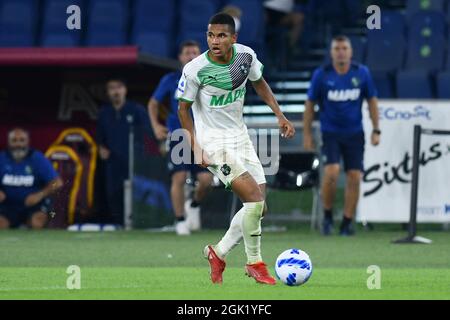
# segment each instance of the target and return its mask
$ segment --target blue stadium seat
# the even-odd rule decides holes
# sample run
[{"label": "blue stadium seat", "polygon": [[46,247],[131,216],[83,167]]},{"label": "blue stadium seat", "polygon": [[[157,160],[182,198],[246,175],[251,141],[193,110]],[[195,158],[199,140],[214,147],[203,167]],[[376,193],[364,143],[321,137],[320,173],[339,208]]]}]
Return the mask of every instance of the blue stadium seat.
[{"label": "blue stadium seat", "polygon": [[378,92],[378,97],[381,98],[387,99],[392,98],[394,98],[393,82],[389,74],[385,72],[372,72],[372,77],[375,84],[375,86]]},{"label": "blue stadium seat", "polygon": [[[446,63],[446,67],[445,69],[449,71],[450,71],[450,40],[449,38],[448,45],[447,54]],[[450,36],[449,37],[450,39]]]},{"label": "blue stadium seat", "polygon": [[41,46],[46,47],[74,47],[79,45],[79,40],[77,40],[77,38],[65,33],[50,33],[43,35],[43,36],[41,40]]},{"label": "blue stadium seat", "polygon": [[406,24],[405,21],[405,16],[401,13],[399,11],[387,10],[383,10],[381,16],[381,29],[380,31],[384,32],[395,33],[399,33],[404,34]]},{"label": "blue stadium seat", "polygon": [[33,46],[35,43],[35,33],[38,14],[38,8],[36,0],[4,0],[0,2],[0,47],[22,47]]},{"label": "blue stadium seat", "polygon": [[226,4],[238,6],[242,11],[241,26],[238,37],[238,42],[252,47],[261,45],[264,41],[265,32],[264,13],[262,4],[260,0],[231,0],[226,2],[228,3]]},{"label": "blue stadium seat", "polygon": [[446,25],[445,16],[442,12],[434,11],[421,11],[414,15],[409,23],[409,28],[408,30],[409,38],[419,36],[423,37],[444,36],[446,33],[447,26]]},{"label": "blue stadium seat", "polygon": [[168,33],[173,31],[176,11],[175,0],[147,1],[149,0],[136,0],[132,2],[133,6],[132,11],[132,33],[149,32],[166,32]]},{"label": "blue stadium seat", "polygon": [[435,71],[440,70],[444,67],[445,52],[445,48],[443,45],[445,42],[443,35],[438,37],[422,38],[410,38],[408,45],[407,56],[406,69],[412,70],[417,69],[431,71]]},{"label": "blue stadium seat", "polygon": [[86,35],[86,45],[91,46],[118,46],[126,44],[128,13],[128,0],[91,0],[88,9],[88,25]]},{"label": "blue stadium seat", "polygon": [[353,52],[353,60],[360,63],[363,63],[365,59],[367,41],[365,37],[359,36],[349,36],[350,41],[351,41]]},{"label": "blue stadium seat", "polygon": [[180,2],[179,7],[180,16],[179,17],[179,29],[180,33],[202,32],[206,33],[209,18],[213,15],[218,12],[219,8],[219,1],[189,0],[185,0]]},{"label": "blue stadium seat", "polygon": [[436,79],[437,94],[437,98],[442,99],[450,99],[450,71],[445,71],[447,72],[441,72],[437,74]]},{"label": "blue stadium seat", "polygon": [[132,42],[139,46],[140,51],[151,54],[164,57],[170,56],[170,47],[169,42],[171,38],[166,33],[162,32],[141,32],[133,35]]},{"label": "blue stadium seat", "polygon": [[418,99],[429,99],[433,98],[431,82],[428,74],[426,71],[416,70],[409,70],[407,71],[401,71],[397,73],[396,80],[397,96],[398,98],[411,99],[413,98]]},{"label": "blue stadium seat", "polygon": [[[83,8],[84,1],[80,0],[44,0],[44,5],[42,21],[41,44],[46,47],[53,46],[57,47],[78,46],[80,45],[81,35],[81,31],[84,27]],[[81,10],[81,30],[69,30],[66,25],[68,14],[65,12],[70,5],[78,5]]]},{"label": "blue stadium seat", "polygon": [[180,40],[178,44],[180,44],[184,41],[189,40],[193,40],[198,42],[200,46],[201,52],[208,50],[206,35],[206,32],[202,31],[198,32],[185,32],[180,34]]},{"label": "blue stadium seat", "polygon": [[373,33],[369,33],[368,39],[366,63],[373,71],[383,71],[387,72],[396,70],[402,68],[403,64],[405,48],[405,38],[401,35],[392,35],[386,34],[383,36]]},{"label": "blue stadium seat", "polygon": [[406,3],[406,14],[408,18],[411,18],[416,13],[421,11],[434,10],[443,12],[444,8],[444,0],[407,0]]}]

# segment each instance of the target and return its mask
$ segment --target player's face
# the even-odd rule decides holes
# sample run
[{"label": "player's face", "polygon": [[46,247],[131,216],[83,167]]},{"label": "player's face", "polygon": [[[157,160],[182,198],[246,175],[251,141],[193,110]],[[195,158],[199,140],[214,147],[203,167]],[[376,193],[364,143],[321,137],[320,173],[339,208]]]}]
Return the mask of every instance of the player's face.
[{"label": "player's face", "polygon": [[236,43],[237,37],[236,33],[232,34],[229,29],[228,25],[220,24],[208,24],[207,38],[208,46],[213,56],[218,58],[222,58],[226,57],[229,53],[231,49],[233,44]]},{"label": "player's face", "polygon": [[8,139],[8,148],[12,156],[16,161],[20,161],[21,160],[27,155],[29,148],[29,139],[28,135],[25,131],[18,129],[16,129],[9,134]]},{"label": "player's face", "polygon": [[194,59],[195,58],[200,55],[200,51],[199,47],[195,46],[188,46],[184,47],[178,57],[183,66]]},{"label": "player's face", "polygon": [[331,57],[333,62],[341,65],[350,63],[352,56],[352,49],[350,43],[347,41],[334,41],[332,42],[331,51]]},{"label": "player's face", "polygon": [[107,84],[107,95],[111,102],[116,103],[121,103],[126,100],[125,99],[127,93],[127,89],[125,85],[122,82],[118,81],[109,81]]}]

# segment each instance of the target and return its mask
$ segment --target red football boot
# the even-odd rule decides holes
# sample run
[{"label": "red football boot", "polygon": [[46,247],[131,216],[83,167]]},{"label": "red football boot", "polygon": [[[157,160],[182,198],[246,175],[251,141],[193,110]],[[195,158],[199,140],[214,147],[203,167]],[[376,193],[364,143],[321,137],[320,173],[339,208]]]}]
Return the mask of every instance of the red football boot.
[{"label": "red football boot", "polygon": [[247,264],[245,268],[245,272],[249,277],[253,277],[256,281],[256,282],[265,284],[274,285],[276,284],[276,280],[270,275],[266,265],[264,262],[257,262],[259,263],[251,264]]},{"label": "red football boot", "polygon": [[204,248],[204,255],[207,260],[208,258],[208,261],[210,265],[210,271],[211,281],[214,283],[221,284],[223,281],[222,274],[224,270],[226,265],[225,261],[219,258],[211,245],[209,245]]}]

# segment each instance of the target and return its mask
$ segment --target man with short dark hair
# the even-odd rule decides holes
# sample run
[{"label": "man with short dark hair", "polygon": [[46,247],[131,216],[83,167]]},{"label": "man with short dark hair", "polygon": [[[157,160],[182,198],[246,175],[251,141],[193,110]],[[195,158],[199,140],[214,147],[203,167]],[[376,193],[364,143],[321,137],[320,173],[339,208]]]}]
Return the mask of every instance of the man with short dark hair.
[{"label": "man with short dark hair", "polygon": [[304,124],[304,148],[308,150],[314,149],[311,131],[311,125],[314,115],[314,104],[318,104],[320,108],[320,119],[322,135],[322,151],[324,158],[324,174],[322,188],[322,198],[324,210],[324,218],[321,232],[325,235],[331,235],[333,226],[333,205],[340,168],[340,159],[343,158],[344,168],[346,176],[344,215],[340,228],[340,234],[344,236],[353,235],[352,220],[358,203],[361,174],[363,170],[363,158],[365,141],[362,122],[362,105],[363,99],[367,99],[373,130],[370,138],[373,145],[378,145],[380,141],[380,131],[379,127],[377,93],[370,72],[366,66],[352,62],[352,49],[350,41],[347,36],[335,36],[331,44],[331,53],[332,63],[315,70],[308,93],[308,98],[305,103]]},{"label": "man with short dark hair", "polygon": [[[250,80],[256,92],[273,111],[277,118],[281,136],[291,138],[295,132],[293,125],[285,118],[271,90],[263,76],[263,66],[252,49],[237,43],[237,36],[234,19],[229,14],[219,13],[210,18],[206,34],[209,50],[191,61],[184,67],[177,91],[179,102],[178,113],[182,127],[189,132],[189,142],[196,158],[196,163],[209,170],[240,198],[244,206],[235,214],[225,235],[216,245],[207,245],[204,249],[204,254],[210,265],[210,274],[212,283],[222,283],[226,256],[243,238],[247,257],[245,273],[260,283],[273,285],[277,282],[270,274],[261,256],[261,221],[266,211],[265,198],[265,189],[266,181],[264,171],[249,136],[243,117],[243,107],[247,81]],[[191,107],[193,112],[194,122],[191,116]]]},{"label": "man with short dark hair", "polygon": [[142,155],[144,148],[144,136],[150,129],[150,125],[145,107],[135,102],[127,100],[127,87],[124,80],[118,77],[109,79],[106,84],[106,90],[110,103],[104,105],[100,110],[97,121],[97,142],[99,146],[99,151],[100,159],[106,162],[106,182],[105,186],[108,203],[108,210],[111,217],[111,222],[118,225],[123,225],[124,221],[124,182],[128,177],[129,143],[129,133],[132,126],[134,127],[134,146],[135,156]]},{"label": "man with short dark hair", "polygon": [[[173,158],[184,155],[173,152],[175,147],[180,143],[186,143],[183,138],[181,141],[170,141],[170,135],[176,131],[181,129],[181,125],[178,117],[178,103],[175,96],[179,80],[181,76],[181,71],[175,71],[166,75],[161,79],[148,104],[148,110],[155,136],[158,140],[164,141],[168,140],[168,166],[171,177],[171,184],[170,193],[176,220],[175,227],[177,235],[189,235],[191,231],[196,231],[201,228],[200,205],[207,193],[212,181],[212,174],[206,169],[192,164],[180,163]],[[200,48],[198,43],[191,40],[183,42],[180,46],[178,59],[183,67],[189,62],[200,54]],[[197,179],[197,184],[194,191],[193,198],[185,201],[184,189],[188,172],[191,172],[191,177]],[[169,98],[170,109],[164,126],[158,120],[158,112],[161,108],[164,100]]]},{"label": "man with short dark hair", "polygon": [[49,197],[62,187],[63,183],[54,169],[50,161],[39,151],[29,148],[30,141],[28,132],[21,128],[16,128],[8,132],[8,150],[0,152],[0,229],[14,228],[26,223],[30,227],[34,229],[41,229],[45,227],[48,221],[48,214],[52,211],[51,204]]}]

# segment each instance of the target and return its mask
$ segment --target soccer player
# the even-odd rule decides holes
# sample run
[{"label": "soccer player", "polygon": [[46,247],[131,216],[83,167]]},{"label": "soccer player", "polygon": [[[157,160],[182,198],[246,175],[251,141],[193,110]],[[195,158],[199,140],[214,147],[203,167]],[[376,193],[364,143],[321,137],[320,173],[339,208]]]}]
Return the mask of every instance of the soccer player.
[{"label": "soccer player", "polygon": [[[209,245],[205,247],[204,253],[209,262],[212,283],[222,283],[223,279],[222,274],[225,268],[225,257],[243,238],[247,257],[246,274],[260,283],[275,284],[275,280],[269,273],[261,255],[260,243],[261,235],[261,220],[265,212],[265,175],[248,134],[243,118],[243,105],[247,80],[250,80],[257,93],[273,111],[277,117],[282,136],[290,139],[296,133],[293,125],[285,118],[270,88],[262,75],[263,66],[258,60],[254,51],[249,47],[236,43],[237,37],[233,18],[229,14],[219,13],[211,18],[208,25],[207,38],[209,50],[193,60],[184,67],[177,91],[179,102],[178,113],[182,127],[188,131],[191,147],[194,151],[196,163],[207,168],[240,198],[244,206],[235,214],[225,235],[215,246]],[[192,107],[194,123],[189,112]]]},{"label": "soccer player", "polygon": [[[201,228],[200,215],[200,204],[210,188],[212,180],[212,174],[206,169],[193,164],[180,163],[174,160],[175,154],[172,157],[172,152],[180,141],[170,141],[170,135],[177,130],[181,130],[181,125],[177,115],[178,107],[178,102],[175,95],[181,74],[181,70],[167,74],[163,77],[150,100],[148,104],[148,110],[155,136],[158,140],[163,141],[169,138],[169,150],[168,165],[171,176],[171,187],[170,191],[172,203],[176,219],[175,230],[178,235],[189,235],[191,231],[199,230]],[[180,45],[178,59],[183,67],[194,58],[200,55],[200,48],[197,42],[189,40],[184,42]],[[188,172],[191,173],[192,178],[196,178],[197,182],[192,199],[185,201],[184,188]],[[159,123],[158,118],[158,112],[166,98],[170,98],[170,111],[165,126]],[[182,152],[179,156],[183,156]]]},{"label": "soccer player", "polygon": [[322,151],[325,163],[322,187],[322,198],[324,210],[324,219],[322,225],[322,234],[331,235],[333,228],[333,205],[340,168],[340,159],[343,158],[346,178],[344,216],[340,228],[340,234],[345,236],[353,234],[352,219],[356,209],[359,193],[361,174],[363,167],[364,146],[365,142],[362,121],[362,105],[363,99],[367,99],[372,126],[371,142],[374,146],[379,144],[381,132],[379,128],[377,93],[369,71],[366,66],[352,62],[352,49],[350,41],[346,36],[335,36],[331,44],[331,53],[332,63],[317,69],[313,74],[307,100],[305,104],[304,123],[304,148],[308,150],[314,150],[311,128],[314,112],[313,106],[317,103],[320,108],[320,118],[322,137]]},{"label": "soccer player", "polygon": [[48,221],[48,215],[51,211],[51,200],[48,198],[64,185],[58,176],[51,163],[42,153],[29,147],[29,134],[24,129],[16,128],[8,132],[8,150],[0,153],[0,229],[14,228],[26,223],[30,227],[34,229],[41,229],[45,227]]}]

